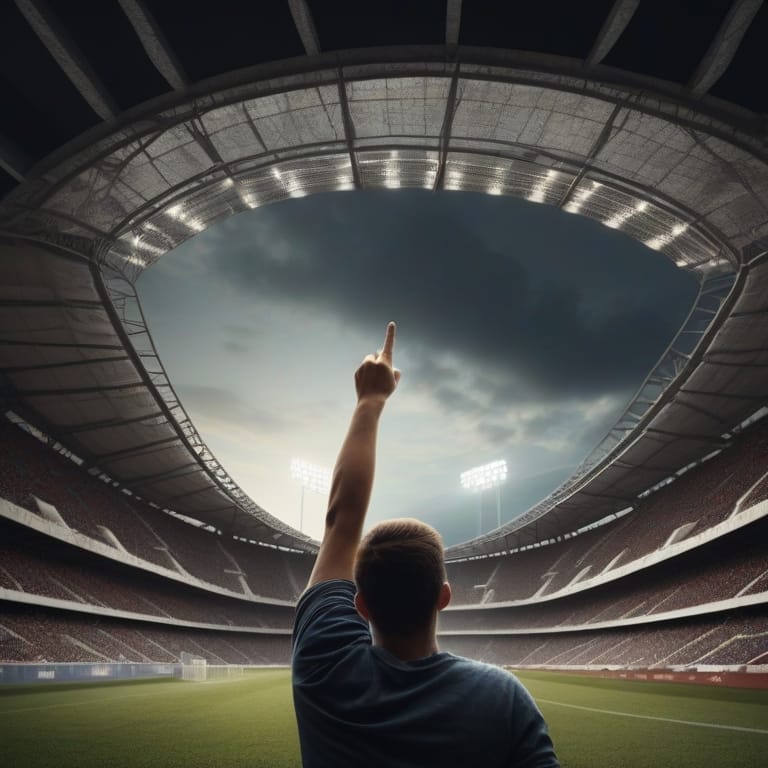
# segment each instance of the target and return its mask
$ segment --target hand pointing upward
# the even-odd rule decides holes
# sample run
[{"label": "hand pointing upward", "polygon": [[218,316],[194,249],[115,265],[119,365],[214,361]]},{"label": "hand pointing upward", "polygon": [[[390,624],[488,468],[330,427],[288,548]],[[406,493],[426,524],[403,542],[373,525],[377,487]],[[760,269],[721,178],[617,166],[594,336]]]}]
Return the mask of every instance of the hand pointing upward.
[{"label": "hand pointing upward", "polygon": [[355,374],[355,382],[358,399],[371,398],[385,400],[395,389],[401,377],[401,371],[393,367],[393,351],[396,333],[396,326],[395,322],[390,322],[387,327],[383,348],[374,355],[372,354],[366,356]]}]

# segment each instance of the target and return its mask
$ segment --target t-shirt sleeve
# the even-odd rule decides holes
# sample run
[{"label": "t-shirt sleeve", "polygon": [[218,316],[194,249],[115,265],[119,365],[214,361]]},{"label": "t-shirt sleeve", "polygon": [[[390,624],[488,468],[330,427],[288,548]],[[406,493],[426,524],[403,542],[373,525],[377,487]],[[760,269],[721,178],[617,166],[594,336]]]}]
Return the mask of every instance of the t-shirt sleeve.
[{"label": "t-shirt sleeve", "polygon": [[355,643],[371,643],[370,631],[367,623],[358,613],[354,606],[355,584],[349,580],[335,579],[318,583],[304,593],[297,606],[293,635],[292,666],[295,681],[307,682],[311,676],[323,674],[336,660],[339,653]]},{"label": "t-shirt sleeve", "polygon": [[508,768],[559,768],[559,762],[556,757],[552,740],[549,734],[547,725],[533,698],[521,682],[515,678],[516,685],[514,714],[516,742],[513,749],[513,756]]}]

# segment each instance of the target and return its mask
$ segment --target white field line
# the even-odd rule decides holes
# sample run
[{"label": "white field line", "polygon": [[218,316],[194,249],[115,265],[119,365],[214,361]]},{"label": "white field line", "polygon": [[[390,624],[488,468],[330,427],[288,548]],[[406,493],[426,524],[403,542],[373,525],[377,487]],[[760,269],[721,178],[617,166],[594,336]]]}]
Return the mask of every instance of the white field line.
[{"label": "white field line", "polygon": [[559,702],[536,697],[536,701],[543,703],[564,707],[610,715],[649,720],[666,722],[686,725],[744,732],[763,734],[768,735],[768,729],[750,728],[746,727],[695,721],[691,721],[669,718],[608,710],[578,705]]}]

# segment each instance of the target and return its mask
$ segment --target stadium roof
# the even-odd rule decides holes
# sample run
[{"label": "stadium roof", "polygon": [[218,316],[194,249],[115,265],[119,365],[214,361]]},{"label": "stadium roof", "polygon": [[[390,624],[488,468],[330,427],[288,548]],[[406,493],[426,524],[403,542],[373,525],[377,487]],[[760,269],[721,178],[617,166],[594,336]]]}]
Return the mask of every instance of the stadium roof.
[{"label": "stadium roof", "polygon": [[0,58],[0,94],[11,111],[0,120],[0,190],[9,192],[0,204],[0,364],[6,404],[78,454],[95,473],[104,473],[150,501],[245,537],[311,550],[317,545],[268,514],[241,491],[207,449],[179,402],[155,352],[134,288],[137,277],[170,250],[203,229],[236,212],[297,196],[337,189],[419,187],[516,195],[591,217],[659,250],[698,278],[702,290],[689,318],[610,434],[562,488],[510,526],[449,551],[451,557],[489,553],[564,534],[629,505],[641,491],[716,448],[737,424],[768,402],[768,158],[765,89],[755,82],[766,69],[767,8],[753,0],[663,3],[658,0],[511,4],[477,0],[340,2],[266,0],[255,5],[223,0],[213,6],[170,0],[104,2],[20,0],[0,7],[0,20],[9,40]]}]

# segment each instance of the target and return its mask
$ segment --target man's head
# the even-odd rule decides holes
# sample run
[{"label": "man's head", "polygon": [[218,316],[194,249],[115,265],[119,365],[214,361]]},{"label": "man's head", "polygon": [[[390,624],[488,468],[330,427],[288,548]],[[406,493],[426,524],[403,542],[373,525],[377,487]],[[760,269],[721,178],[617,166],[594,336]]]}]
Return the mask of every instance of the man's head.
[{"label": "man's head", "polygon": [[450,590],[446,582],[443,541],[435,529],[415,519],[401,518],[378,523],[364,538],[358,551],[354,574],[358,592],[358,608],[365,617],[369,618],[375,629],[384,636],[404,636],[424,631],[430,627],[436,610],[443,609],[450,599]]}]

